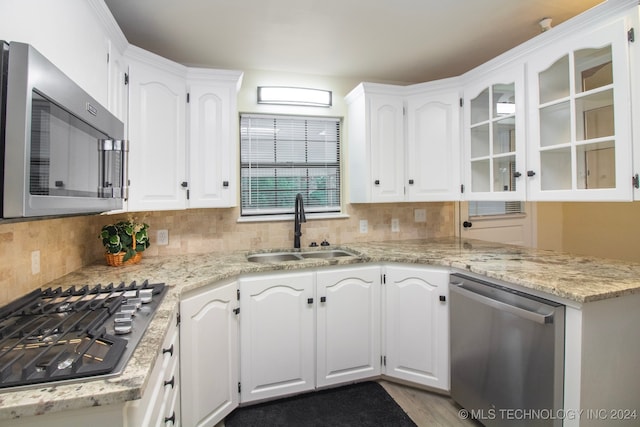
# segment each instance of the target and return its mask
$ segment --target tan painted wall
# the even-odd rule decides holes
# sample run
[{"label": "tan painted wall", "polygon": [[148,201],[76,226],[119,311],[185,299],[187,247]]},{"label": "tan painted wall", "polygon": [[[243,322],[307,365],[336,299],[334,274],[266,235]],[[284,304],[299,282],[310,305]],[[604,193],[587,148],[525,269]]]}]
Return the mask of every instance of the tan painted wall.
[{"label": "tan painted wall", "polygon": [[624,203],[538,203],[538,247],[546,249],[557,249],[572,253],[640,262],[640,202]]}]

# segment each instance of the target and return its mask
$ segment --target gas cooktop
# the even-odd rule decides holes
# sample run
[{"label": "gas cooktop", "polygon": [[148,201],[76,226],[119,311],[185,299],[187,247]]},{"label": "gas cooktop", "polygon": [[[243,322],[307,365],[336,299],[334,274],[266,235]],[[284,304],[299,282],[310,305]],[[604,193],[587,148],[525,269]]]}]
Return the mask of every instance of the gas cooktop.
[{"label": "gas cooktop", "polygon": [[151,320],[166,291],[164,284],[149,284],[147,280],[140,284],[135,281],[128,285],[124,283],[103,285],[36,290],[0,308],[0,389],[14,390],[19,387],[37,384],[65,382],[92,377],[112,376],[121,373]]}]

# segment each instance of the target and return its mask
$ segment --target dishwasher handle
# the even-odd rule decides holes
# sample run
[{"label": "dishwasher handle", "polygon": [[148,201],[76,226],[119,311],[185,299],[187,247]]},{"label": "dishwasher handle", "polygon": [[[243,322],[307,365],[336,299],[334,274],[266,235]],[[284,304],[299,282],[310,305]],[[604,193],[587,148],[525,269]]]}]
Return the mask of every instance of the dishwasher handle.
[{"label": "dishwasher handle", "polygon": [[464,288],[463,288],[461,283],[454,283],[452,282],[449,290],[484,304],[500,310],[505,311],[525,319],[533,321],[540,324],[549,324],[553,323],[554,313],[542,314],[524,309],[477,293]]}]

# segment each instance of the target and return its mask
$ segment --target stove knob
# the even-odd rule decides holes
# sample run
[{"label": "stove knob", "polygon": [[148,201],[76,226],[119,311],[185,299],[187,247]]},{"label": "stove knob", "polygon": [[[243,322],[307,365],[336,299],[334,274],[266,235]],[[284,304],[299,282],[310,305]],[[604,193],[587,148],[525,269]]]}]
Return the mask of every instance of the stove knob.
[{"label": "stove knob", "polygon": [[116,322],[114,326],[114,330],[116,334],[127,334],[131,332],[133,323],[130,319],[129,321],[124,321]]},{"label": "stove knob", "polygon": [[134,304],[124,304],[122,305],[121,306],[119,312],[122,313],[128,314],[131,316],[135,315],[137,308]]},{"label": "stove knob", "polygon": [[147,288],[143,289],[139,289],[139,297],[140,298],[142,303],[144,304],[148,303],[152,301],[153,289],[151,288],[145,289]]},{"label": "stove knob", "polygon": [[133,305],[137,308],[135,309],[140,309],[140,308],[142,304],[142,300],[143,299],[135,297],[137,298],[130,298],[126,300],[126,305]]},{"label": "stove knob", "polygon": [[117,323],[132,321],[132,317],[129,313],[125,313],[119,312],[115,314],[114,322]]}]

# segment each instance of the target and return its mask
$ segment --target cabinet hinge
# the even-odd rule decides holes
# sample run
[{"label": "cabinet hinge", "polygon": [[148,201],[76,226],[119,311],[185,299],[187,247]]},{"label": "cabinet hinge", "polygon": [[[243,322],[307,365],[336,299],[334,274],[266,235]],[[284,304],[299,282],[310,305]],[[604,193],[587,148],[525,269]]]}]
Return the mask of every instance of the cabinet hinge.
[{"label": "cabinet hinge", "polygon": [[186,102],[189,103],[190,103],[190,93],[187,93],[186,96]]},{"label": "cabinet hinge", "polygon": [[382,284],[386,284],[386,274],[382,274],[381,279]]},{"label": "cabinet hinge", "polygon": [[110,61],[110,55],[111,54],[107,53],[107,63],[111,62]]},{"label": "cabinet hinge", "polygon": [[190,198],[190,191],[191,190],[187,189],[186,194],[186,199],[189,200]]},{"label": "cabinet hinge", "polygon": [[627,34],[629,43],[630,42],[634,42],[635,40],[635,35],[634,28],[630,28]]},{"label": "cabinet hinge", "polygon": [[403,116],[407,115],[406,114],[406,109],[403,105]]},{"label": "cabinet hinge", "polygon": [[176,318],[176,326],[179,326],[181,322],[181,315],[178,311]]},{"label": "cabinet hinge", "polygon": [[129,83],[129,77],[128,73],[125,73],[124,76],[124,85],[128,85]]},{"label": "cabinet hinge", "polygon": [[386,368],[386,356],[381,356],[381,362],[382,366],[385,366]]},{"label": "cabinet hinge", "polygon": [[459,102],[460,107],[463,107],[463,98],[461,98],[460,97]]},{"label": "cabinet hinge", "polygon": [[239,302],[240,298],[240,291],[238,288],[236,293],[237,295],[237,299]]},{"label": "cabinet hinge", "polygon": [[240,312],[240,308],[238,307],[232,310],[235,315],[238,315]]},{"label": "cabinet hinge", "polygon": [[238,393],[241,393],[241,384],[242,383],[238,382]]},{"label": "cabinet hinge", "polygon": [[460,188],[461,193],[464,193],[464,184],[462,184],[461,183]]},{"label": "cabinet hinge", "polygon": [[637,174],[635,174],[632,178],[632,183],[633,187],[637,189],[640,188],[640,176]]}]

